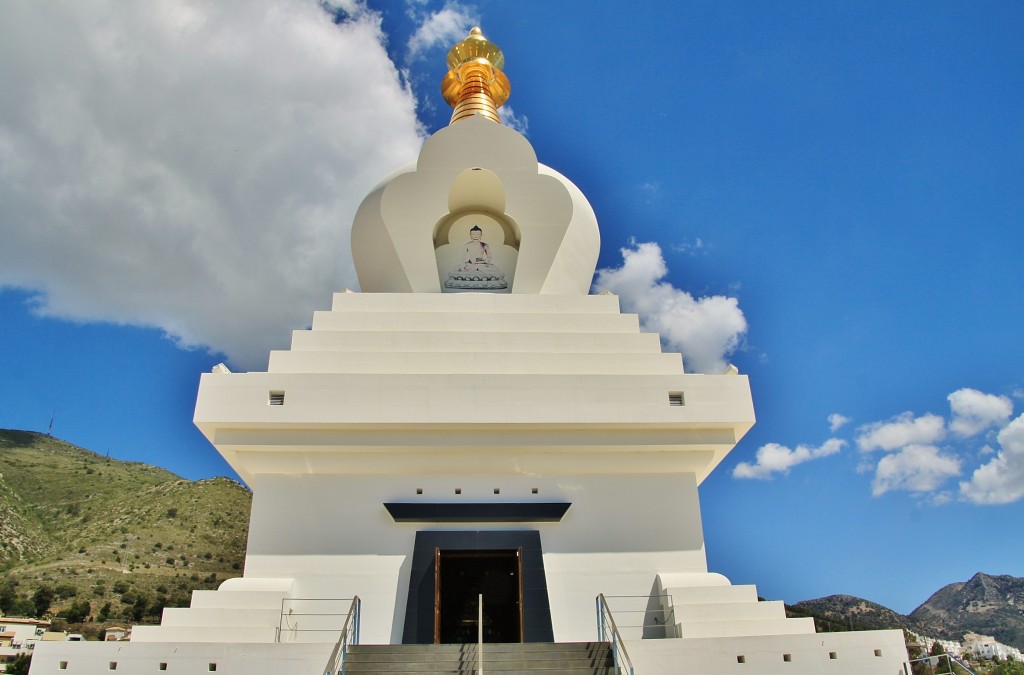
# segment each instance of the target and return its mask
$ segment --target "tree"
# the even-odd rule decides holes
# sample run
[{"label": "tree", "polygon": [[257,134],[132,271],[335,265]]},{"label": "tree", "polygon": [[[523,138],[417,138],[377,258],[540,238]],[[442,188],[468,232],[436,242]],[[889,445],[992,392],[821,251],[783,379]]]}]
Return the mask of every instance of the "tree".
[{"label": "tree", "polygon": [[156,600],[147,608],[147,617],[151,617],[158,621],[160,620],[164,609],[167,606],[168,600],[167,596],[157,596]]},{"label": "tree", "polygon": [[36,617],[42,617],[48,611],[55,597],[54,589],[47,585],[43,585],[38,588],[32,597]]},{"label": "tree", "polygon": [[929,656],[937,657],[932,672],[939,674],[942,673],[953,673],[957,675],[967,672],[962,667],[952,662],[945,649],[938,641],[934,641],[929,652]]},{"label": "tree", "polygon": [[146,595],[140,594],[135,601],[131,611],[131,618],[135,621],[141,621],[145,615],[149,604]]},{"label": "tree", "polygon": [[991,671],[991,675],[1024,675],[1024,663],[1009,660],[997,665],[996,668]]},{"label": "tree", "polygon": [[82,600],[73,603],[70,608],[64,610],[58,615],[64,618],[70,623],[83,623],[88,616],[91,610],[91,606],[88,601]]},{"label": "tree", "polygon": [[6,614],[10,614],[13,606],[17,598],[17,587],[19,583],[17,579],[13,576],[7,576],[0,588],[0,612]]},{"label": "tree", "polygon": [[35,615],[35,606],[32,600],[26,597],[21,598],[17,598],[12,605],[8,614],[12,616],[30,617]]},{"label": "tree", "polygon": [[69,584],[59,584],[54,590],[57,597],[61,599],[76,597],[78,592],[77,588]]},{"label": "tree", "polygon": [[27,653],[20,653],[14,657],[13,661],[8,661],[6,668],[6,673],[9,675],[28,675],[31,663],[31,654]]}]

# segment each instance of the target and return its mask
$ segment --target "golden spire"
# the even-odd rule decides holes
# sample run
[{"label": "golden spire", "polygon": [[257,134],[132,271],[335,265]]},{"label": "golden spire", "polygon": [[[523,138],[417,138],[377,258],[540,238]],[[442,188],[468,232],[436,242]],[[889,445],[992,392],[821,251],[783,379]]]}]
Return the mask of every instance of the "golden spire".
[{"label": "golden spire", "polygon": [[510,83],[503,71],[504,57],[500,49],[485,38],[479,27],[473,27],[466,39],[454,46],[449,52],[447,58],[448,71],[441,85],[442,93],[447,103],[454,108],[450,124],[478,113],[500,124],[500,118],[497,110],[507,101],[510,93]]}]

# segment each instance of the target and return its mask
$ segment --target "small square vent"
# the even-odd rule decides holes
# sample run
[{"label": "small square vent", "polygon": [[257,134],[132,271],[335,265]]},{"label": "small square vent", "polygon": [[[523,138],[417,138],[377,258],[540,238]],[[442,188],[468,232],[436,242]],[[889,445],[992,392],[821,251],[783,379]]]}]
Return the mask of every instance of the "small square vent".
[{"label": "small square vent", "polygon": [[274,406],[274,405],[279,406],[284,405],[285,397],[285,391],[269,391],[269,399],[268,404]]},{"label": "small square vent", "polygon": [[682,392],[669,392],[668,396],[669,406],[678,406],[680,407],[684,405],[684,396]]}]

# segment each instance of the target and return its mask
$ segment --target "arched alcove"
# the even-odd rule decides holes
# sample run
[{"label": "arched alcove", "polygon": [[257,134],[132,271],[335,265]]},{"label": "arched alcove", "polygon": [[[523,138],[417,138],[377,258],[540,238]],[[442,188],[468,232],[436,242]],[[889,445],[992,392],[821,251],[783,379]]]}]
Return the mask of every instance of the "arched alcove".
[{"label": "arched alcove", "polygon": [[505,213],[505,191],[500,179],[495,173],[483,168],[475,167],[461,172],[452,183],[448,198],[449,212],[434,225],[433,239],[441,292],[486,292],[511,293],[521,240],[520,229],[517,223]]}]

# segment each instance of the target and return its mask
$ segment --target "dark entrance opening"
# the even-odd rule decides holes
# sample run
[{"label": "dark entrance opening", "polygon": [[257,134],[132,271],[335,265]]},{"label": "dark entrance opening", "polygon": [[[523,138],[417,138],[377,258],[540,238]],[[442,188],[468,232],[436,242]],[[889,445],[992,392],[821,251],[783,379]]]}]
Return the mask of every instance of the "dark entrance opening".
[{"label": "dark entrance opening", "polygon": [[483,641],[490,643],[523,642],[522,589],[522,550],[459,550],[445,551],[435,548],[435,643],[475,643],[478,638],[478,611],[479,595],[483,594]]},{"label": "dark entrance opening", "polygon": [[404,644],[432,644],[439,639],[437,620],[438,549],[448,552],[471,552],[520,551],[522,599],[520,610],[522,617],[522,643],[554,642],[540,533],[535,530],[431,530],[416,532],[409,574],[409,584],[402,640]]}]

